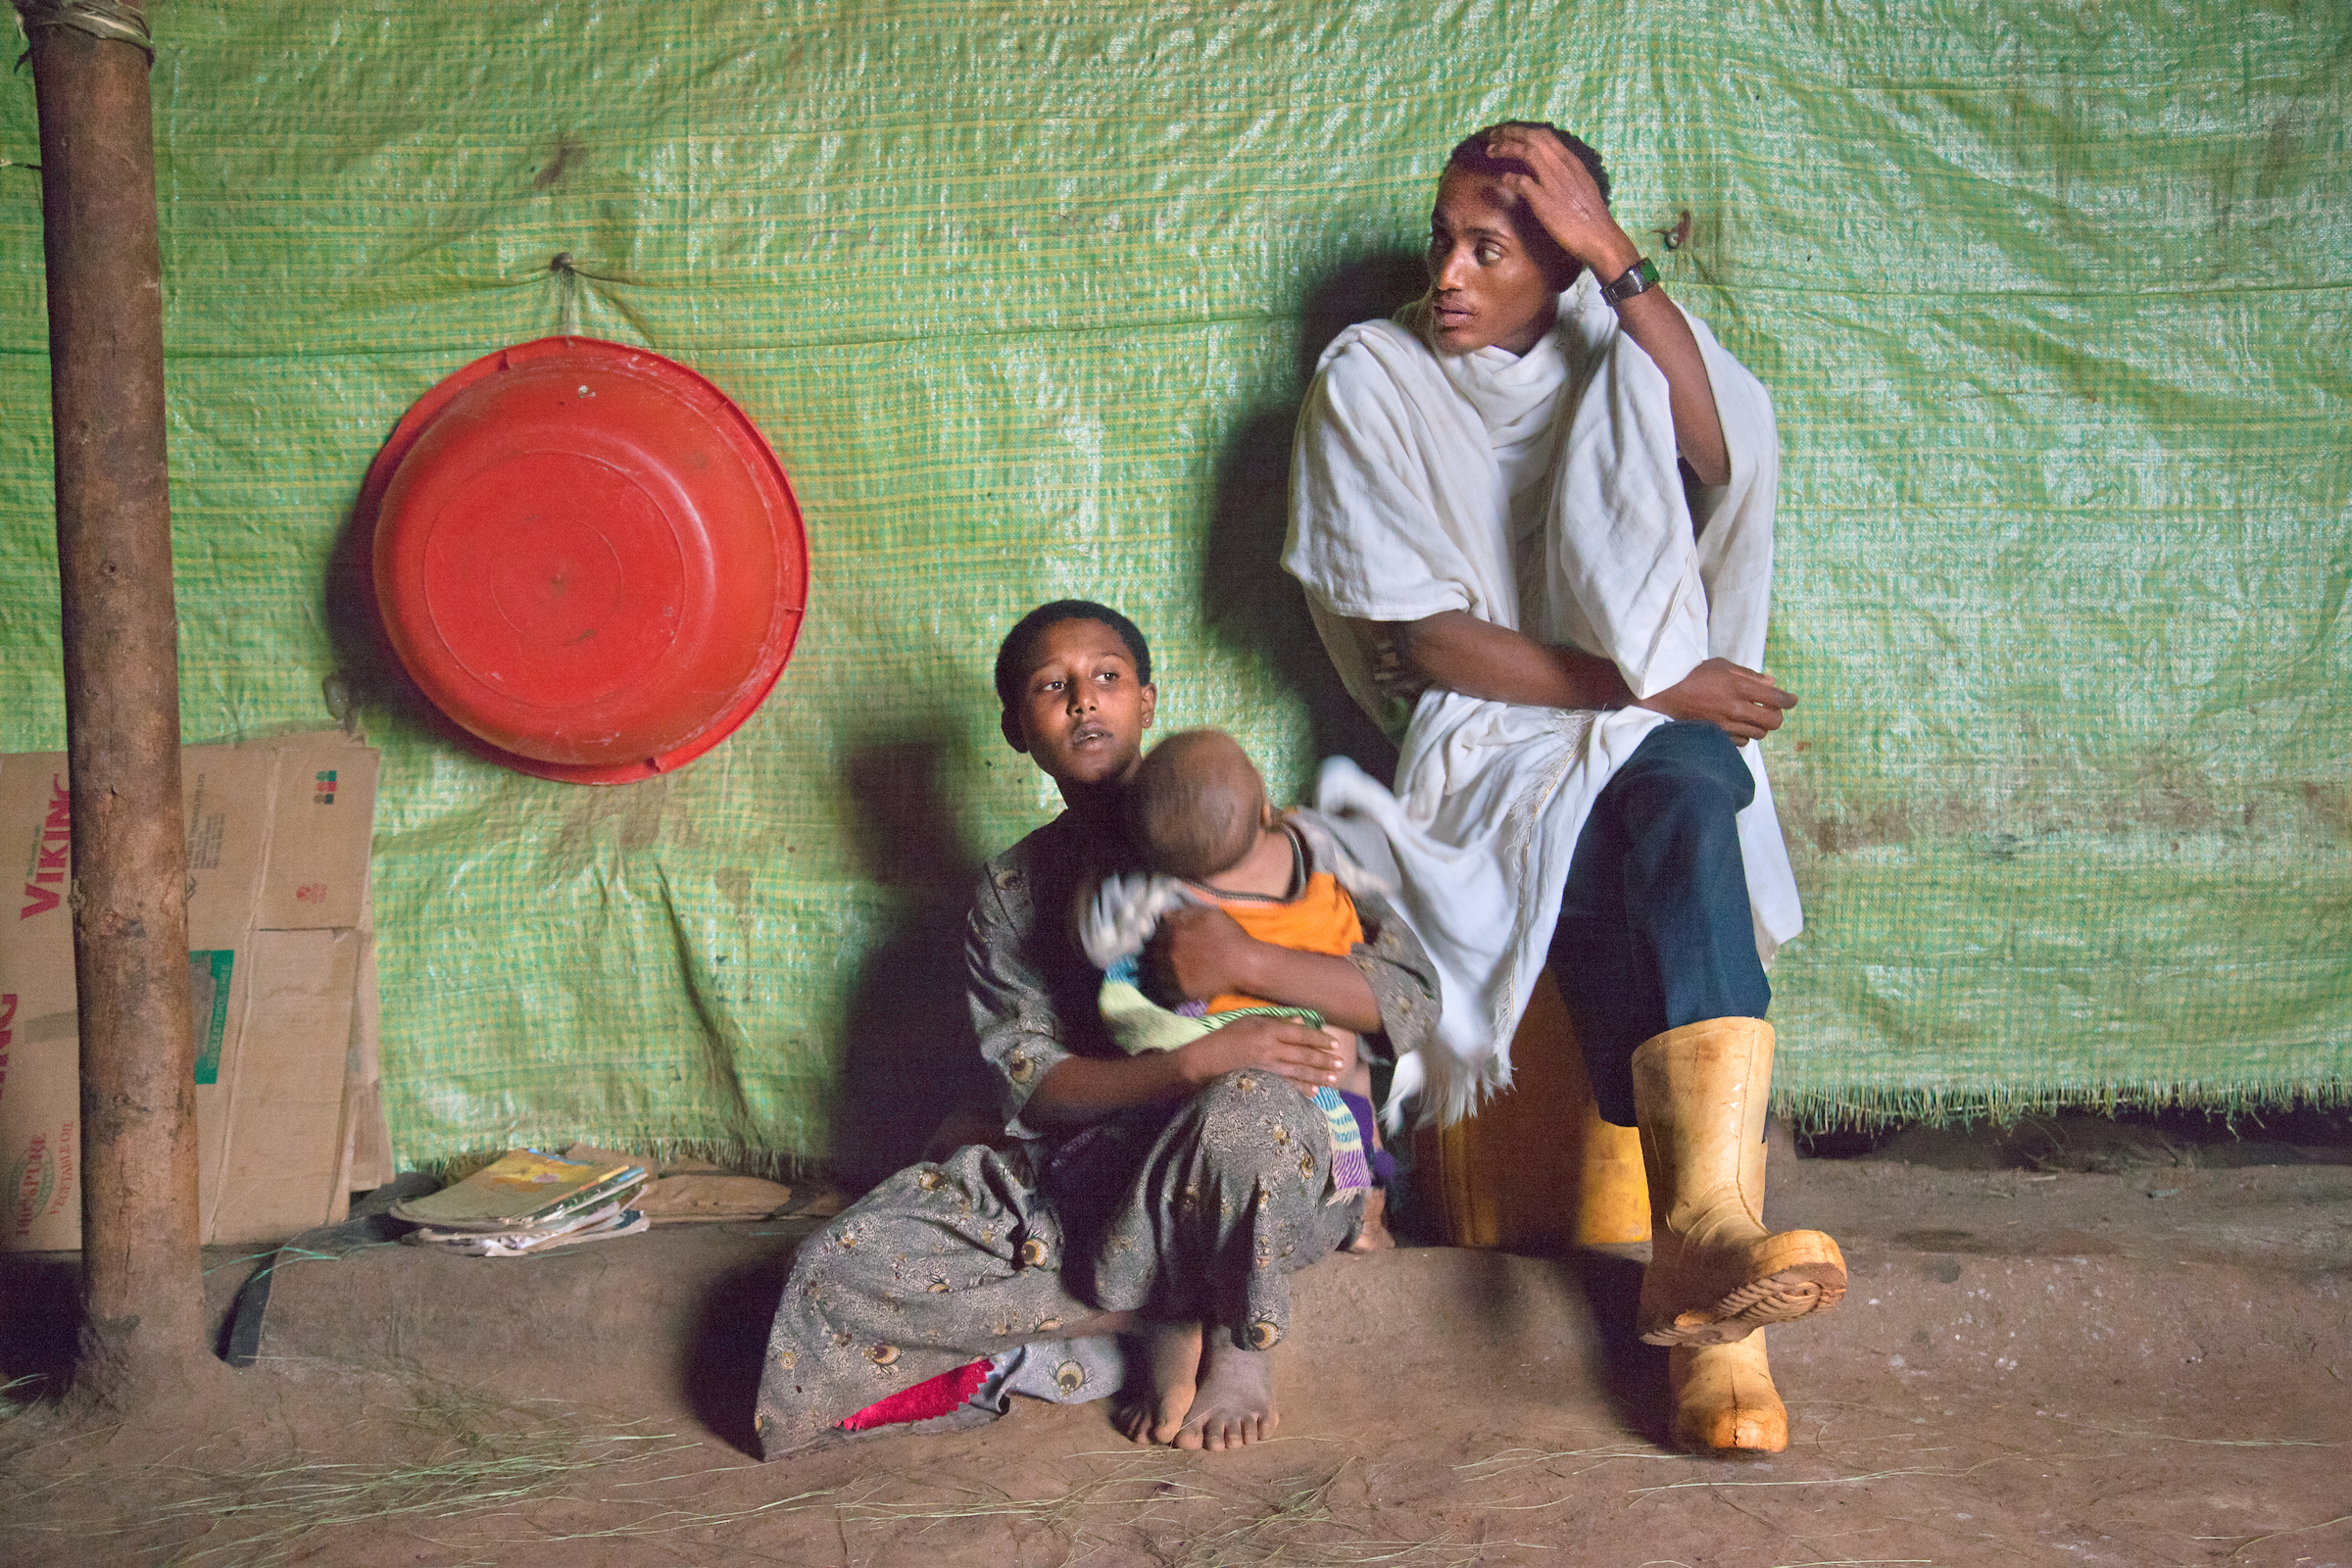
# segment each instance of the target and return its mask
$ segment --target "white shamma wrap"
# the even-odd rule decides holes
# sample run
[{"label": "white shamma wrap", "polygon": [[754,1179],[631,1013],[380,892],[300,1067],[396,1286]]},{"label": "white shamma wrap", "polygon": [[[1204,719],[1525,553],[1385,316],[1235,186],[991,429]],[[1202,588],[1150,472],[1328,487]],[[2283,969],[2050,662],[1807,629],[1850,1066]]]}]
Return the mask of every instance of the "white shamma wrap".
[{"label": "white shamma wrap", "polygon": [[[1732,458],[1729,482],[1685,496],[1664,373],[1620,327],[1588,274],[1561,296],[1558,328],[1521,358],[1495,348],[1441,357],[1405,318],[1351,326],[1327,349],[1297,431],[1286,566],[1304,586],[1318,628],[1351,693],[1379,717],[1373,643],[1357,622],[1403,622],[1452,611],[1612,660],[1638,699],[1674,686],[1710,656],[1763,668],[1779,461],[1772,405],[1762,385],[1691,317]],[[1390,842],[1403,882],[1398,907],[1435,961],[1443,984],[1442,1045],[1400,1060],[1390,1105],[1418,1091],[1422,1122],[1456,1121],[1510,1076],[1509,1044],[1547,954],[1574,847],[1595,795],[1663,716],[1640,708],[1594,712],[1527,708],[1432,689],[1421,696],[1404,732],[1395,797],[1342,760],[1325,765],[1318,808],[1348,826],[1376,825]],[[1738,819],[1758,947],[1765,962],[1802,928],[1802,913],[1757,744],[1741,749],[1756,781],[1756,800]]]}]

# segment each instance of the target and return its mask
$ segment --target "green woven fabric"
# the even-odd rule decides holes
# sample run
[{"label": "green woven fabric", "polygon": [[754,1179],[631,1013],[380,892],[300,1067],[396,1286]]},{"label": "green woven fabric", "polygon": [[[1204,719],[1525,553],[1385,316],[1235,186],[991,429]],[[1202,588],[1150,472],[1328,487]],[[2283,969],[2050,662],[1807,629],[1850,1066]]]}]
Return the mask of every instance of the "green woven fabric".
[{"label": "green woven fabric", "polygon": [[[906,1154],[955,1085],[958,908],[976,861],[1049,814],[1053,797],[996,736],[987,666],[997,636],[1032,601],[1076,592],[1123,604],[1157,642],[1164,723],[1229,726],[1295,795],[1322,750],[1367,746],[1274,566],[1291,422],[1313,351],[1344,319],[1393,304],[1445,149],[1487,120],[1528,114],[1578,126],[1611,157],[1624,223],[1778,398],[1786,459],[1773,666],[1805,699],[1771,754],[1811,925],[1775,973],[1783,1101],[1816,1118],[2089,1103],[2343,1099],[2352,1061],[2352,682],[2344,612],[2351,571],[2352,5],[1765,4],[1183,3],[323,3],[177,0],[157,10],[155,77],[186,735],[214,739],[324,723],[321,680],[342,670],[387,761],[376,847],[387,1093],[402,1157],[568,1138],[868,1165]],[[773,698],[731,742],[672,778],[613,791],[535,782],[474,760],[404,699],[350,592],[348,515],[373,450],[412,399],[484,351],[563,330],[644,344],[697,368],[741,403],[775,444],[809,517],[814,596],[805,637]],[[0,81],[0,745],[61,746],[38,176],[30,73]]]}]

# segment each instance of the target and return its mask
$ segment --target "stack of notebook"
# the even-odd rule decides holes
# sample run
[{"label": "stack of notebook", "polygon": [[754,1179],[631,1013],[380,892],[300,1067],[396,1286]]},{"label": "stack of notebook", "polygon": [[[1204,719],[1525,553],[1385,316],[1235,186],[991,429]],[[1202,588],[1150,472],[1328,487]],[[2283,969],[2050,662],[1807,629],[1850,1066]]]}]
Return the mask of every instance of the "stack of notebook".
[{"label": "stack of notebook", "polygon": [[629,1203],[644,1190],[649,1174],[642,1165],[624,1162],[571,1160],[531,1150],[512,1152],[465,1180],[429,1195],[396,1202],[391,1214],[419,1226],[402,1239],[407,1243],[476,1255],[515,1257],[646,1230],[648,1217]]}]

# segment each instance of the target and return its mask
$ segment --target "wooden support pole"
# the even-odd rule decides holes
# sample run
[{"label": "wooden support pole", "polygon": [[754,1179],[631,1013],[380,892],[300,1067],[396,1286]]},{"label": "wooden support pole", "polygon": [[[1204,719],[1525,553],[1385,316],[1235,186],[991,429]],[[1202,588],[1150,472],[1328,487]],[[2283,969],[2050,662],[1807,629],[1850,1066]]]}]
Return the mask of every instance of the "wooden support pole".
[{"label": "wooden support pole", "polygon": [[148,61],[139,11],[122,0],[18,0],[28,30],[40,134],[72,829],[74,928],[80,1040],[85,1325],[76,1387],[98,1394],[140,1388],[153,1373],[206,1358],[198,1220],[174,599],[167,482],[161,278]]}]

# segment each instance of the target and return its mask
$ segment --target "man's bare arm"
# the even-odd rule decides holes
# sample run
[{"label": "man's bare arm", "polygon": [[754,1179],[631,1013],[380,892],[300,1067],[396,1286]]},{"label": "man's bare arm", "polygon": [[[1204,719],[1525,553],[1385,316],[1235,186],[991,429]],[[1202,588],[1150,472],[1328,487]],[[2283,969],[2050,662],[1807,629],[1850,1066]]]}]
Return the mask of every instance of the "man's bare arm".
[{"label": "man's bare arm", "polygon": [[1798,702],[1768,675],[1723,659],[1706,660],[1677,684],[1637,703],[1612,662],[1573,650],[1549,646],[1458,610],[1387,627],[1405,662],[1433,685],[1472,697],[1540,707],[1611,710],[1628,706],[1642,706],[1676,719],[1712,722],[1741,743],[1780,728],[1784,713]]},{"label": "man's bare arm", "polygon": [[1545,645],[1521,633],[1479,618],[1464,611],[1448,611],[1413,621],[1390,624],[1388,629],[1406,664],[1433,685],[1476,698],[1537,707],[1605,710],[1626,706],[1633,697],[1612,662],[1573,650]]},{"label": "man's bare arm", "polygon": [[[1685,316],[1660,286],[1655,285],[1618,305],[1618,318],[1627,334],[1650,357],[1667,378],[1672,418],[1681,455],[1701,486],[1728,484],[1731,474],[1729,450],[1701,351]],[[1593,269],[1597,276],[1613,282],[1641,259],[1629,240],[1622,254]]]},{"label": "man's bare arm", "polygon": [[[1488,142],[1491,153],[1524,163],[1533,173],[1504,175],[1502,185],[1521,199],[1556,244],[1605,284],[1620,278],[1641,260],[1640,251],[1613,219],[1593,179],[1580,161],[1548,130],[1514,126],[1496,130]],[[1730,480],[1730,455],[1703,357],[1686,318],[1658,285],[1618,304],[1619,322],[1664,373],[1669,385],[1671,413],[1680,454],[1701,485],[1718,486]]]}]

